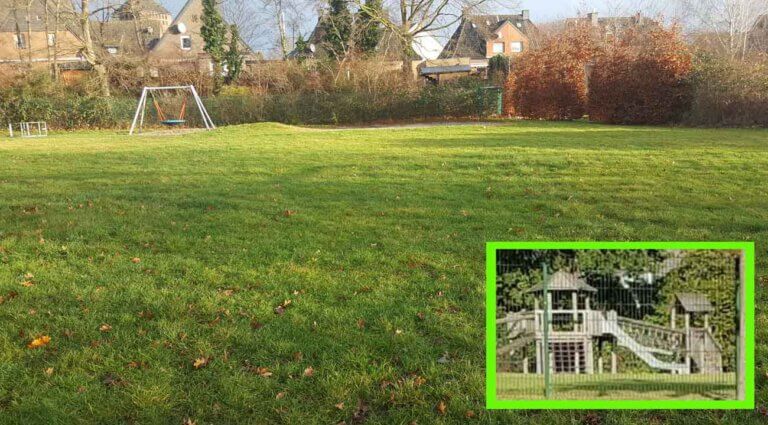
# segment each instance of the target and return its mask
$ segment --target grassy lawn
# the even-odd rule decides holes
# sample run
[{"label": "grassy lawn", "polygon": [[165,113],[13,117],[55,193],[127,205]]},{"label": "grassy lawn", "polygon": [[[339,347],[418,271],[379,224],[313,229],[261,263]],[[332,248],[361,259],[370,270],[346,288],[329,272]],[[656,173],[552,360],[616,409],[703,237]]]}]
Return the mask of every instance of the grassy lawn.
[{"label": "grassy lawn", "polygon": [[[768,246],[768,131],[640,128],[530,122],[504,126],[335,131],[303,129],[267,124],[234,127],[177,137],[130,137],[113,132],[72,133],[39,140],[0,140],[0,423],[182,423],[187,417],[201,423],[460,423],[470,418],[479,423],[733,423],[764,423],[765,417],[754,411],[736,412],[488,412],[484,408],[484,243],[489,240],[755,240],[758,248],[757,359],[758,404],[768,405],[768,328],[765,251]],[[27,348],[34,338],[50,336],[47,346]]]},{"label": "grassy lawn", "polygon": [[[681,375],[638,373],[628,373],[626,374],[594,374],[590,375],[560,374],[553,375],[553,399],[572,400],[576,399],[637,400],[675,399],[688,400],[715,400],[736,399],[736,381],[734,373]],[[497,380],[498,398],[502,400],[519,400],[544,399],[544,384],[543,375],[508,373],[499,373]]]}]

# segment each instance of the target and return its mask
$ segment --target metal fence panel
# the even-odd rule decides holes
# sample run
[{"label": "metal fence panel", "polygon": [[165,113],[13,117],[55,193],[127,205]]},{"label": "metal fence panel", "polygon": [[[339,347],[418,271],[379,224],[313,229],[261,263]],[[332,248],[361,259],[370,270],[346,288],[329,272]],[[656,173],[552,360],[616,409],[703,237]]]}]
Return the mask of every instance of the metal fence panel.
[{"label": "metal fence panel", "polygon": [[739,317],[737,297],[740,281],[739,252],[716,250],[677,251],[629,250],[544,250],[502,250],[497,253],[497,390],[499,399],[606,399],[625,400],[682,399],[735,400],[736,396]]}]

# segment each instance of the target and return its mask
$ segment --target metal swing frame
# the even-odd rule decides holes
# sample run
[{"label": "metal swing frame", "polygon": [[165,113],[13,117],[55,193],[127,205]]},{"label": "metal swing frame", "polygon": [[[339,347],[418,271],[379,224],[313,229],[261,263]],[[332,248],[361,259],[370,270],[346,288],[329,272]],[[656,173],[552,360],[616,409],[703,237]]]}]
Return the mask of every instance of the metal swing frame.
[{"label": "metal swing frame", "polygon": [[144,87],[142,91],[129,133],[129,135],[142,131],[144,122],[148,95],[150,95],[155,92],[187,90],[191,93],[201,117],[206,130],[211,130],[216,128],[209,115],[201,99],[193,85],[183,85],[179,86],[170,86]]}]

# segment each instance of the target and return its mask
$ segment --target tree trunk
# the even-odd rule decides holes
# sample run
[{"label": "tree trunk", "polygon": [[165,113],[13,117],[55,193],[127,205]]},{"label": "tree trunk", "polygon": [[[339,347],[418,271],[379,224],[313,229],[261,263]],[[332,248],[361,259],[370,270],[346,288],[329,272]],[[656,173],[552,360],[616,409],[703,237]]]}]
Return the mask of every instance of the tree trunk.
[{"label": "tree trunk", "polygon": [[91,34],[90,25],[90,11],[89,0],[81,0],[80,22],[83,39],[83,56],[96,73],[99,81],[100,89],[100,94],[104,97],[110,97],[110,91],[108,75],[106,67],[99,58],[95,51]]},{"label": "tree trunk", "polygon": [[277,16],[278,22],[279,38],[279,42],[283,59],[286,60],[289,52],[289,47],[287,42],[287,38],[285,24],[284,14],[282,0],[276,0]]},{"label": "tree trunk", "polygon": [[414,79],[411,63],[411,59],[412,41],[413,37],[410,32],[410,21],[406,20],[401,28],[401,41],[402,71],[405,77],[410,80]]}]

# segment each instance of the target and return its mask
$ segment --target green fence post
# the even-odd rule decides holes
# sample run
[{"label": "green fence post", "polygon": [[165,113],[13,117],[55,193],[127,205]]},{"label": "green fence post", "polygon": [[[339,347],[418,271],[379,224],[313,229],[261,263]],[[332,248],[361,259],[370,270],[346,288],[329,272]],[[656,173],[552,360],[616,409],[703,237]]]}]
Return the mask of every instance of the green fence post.
[{"label": "green fence post", "polygon": [[543,321],[543,360],[544,370],[545,392],[545,398],[551,398],[552,390],[550,368],[549,328],[549,317],[551,310],[548,294],[549,294],[548,269],[546,263],[542,264],[543,270],[543,304],[544,308]]},{"label": "green fence post", "polygon": [[502,88],[498,88],[497,93],[497,115],[501,117],[503,110],[503,90]]}]

